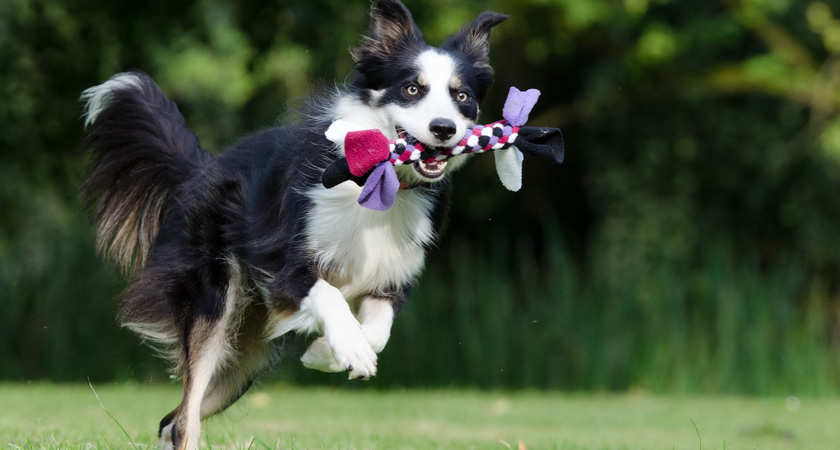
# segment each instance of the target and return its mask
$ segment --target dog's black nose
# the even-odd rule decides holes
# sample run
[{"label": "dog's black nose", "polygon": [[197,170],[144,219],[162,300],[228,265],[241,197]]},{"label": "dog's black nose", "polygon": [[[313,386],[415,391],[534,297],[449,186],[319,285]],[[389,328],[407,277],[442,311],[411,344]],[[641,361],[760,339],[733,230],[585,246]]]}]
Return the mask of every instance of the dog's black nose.
[{"label": "dog's black nose", "polygon": [[454,122],[448,119],[438,118],[431,121],[429,128],[433,135],[438,139],[442,141],[448,140],[450,138],[455,134],[456,130],[456,126]]}]

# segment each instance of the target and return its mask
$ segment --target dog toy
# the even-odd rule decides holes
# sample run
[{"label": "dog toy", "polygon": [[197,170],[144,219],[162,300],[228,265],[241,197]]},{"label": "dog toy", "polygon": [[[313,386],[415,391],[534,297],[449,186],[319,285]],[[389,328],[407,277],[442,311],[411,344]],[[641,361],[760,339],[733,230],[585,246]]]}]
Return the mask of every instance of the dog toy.
[{"label": "dog toy", "polygon": [[523,153],[552,161],[559,164],[564,160],[564,143],[561,131],[556,128],[525,127],[528,117],[540,94],[539,90],[533,89],[524,92],[512,86],[503,109],[504,119],[487,125],[476,125],[452,148],[428,148],[413,138],[406,136],[390,140],[379,130],[352,131],[354,125],[343,121],[334,122],[325,133],[326,137],[337,144],[344,146],[345,156],[327,167],[322,177],[322,184],[329,189],[349,179],[363,187],[358,203],[366,208],[383,211],[393,206],[400,185],[394,167],[419,161],[430,163],[464,155],[495,151],[497,173],[503,185],[511,191],[518,191],[521,187]]}]

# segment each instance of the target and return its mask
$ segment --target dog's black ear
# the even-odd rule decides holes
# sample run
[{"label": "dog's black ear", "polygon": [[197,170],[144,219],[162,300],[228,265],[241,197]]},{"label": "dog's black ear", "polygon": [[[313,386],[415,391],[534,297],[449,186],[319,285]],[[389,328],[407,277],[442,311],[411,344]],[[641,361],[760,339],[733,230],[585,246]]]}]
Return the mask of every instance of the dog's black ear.
[{"label": "dog's black ear", "polygon": [[423,42],[423,37],[421,32],[414,22],[411,13],[399,0],[379,0],[372,6],[370,29],[368,36],[364,37],[359,47],[351,51],[354,60],[357,64],[369,57],[381,58],[390,56],[403,47],[414,45]]},{"label": "dog's black ear", "polygon": [[492,28],[507,19],[509,16],[492,12],[484,12],[471,22],[463,27],[458,33],[449,37],[442,46],[442,48],[457,50],[462,52],[472,61],[474,66],[479,67],[489,67],[489,42]]}]

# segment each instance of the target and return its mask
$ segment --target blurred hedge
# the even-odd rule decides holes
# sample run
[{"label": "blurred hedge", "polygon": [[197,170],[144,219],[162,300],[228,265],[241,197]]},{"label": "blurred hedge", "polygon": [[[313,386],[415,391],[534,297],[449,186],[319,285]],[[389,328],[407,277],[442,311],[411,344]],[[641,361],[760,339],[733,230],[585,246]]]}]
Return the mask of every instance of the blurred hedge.
[{"label": "blurred hedge", "polygon": [[[498,79],[483,107],[486,120],[496,117],[508,85],[539,88],[544,92],[531,123],[562,127],[567,138],[567,162],[559,168],[526,161],[524,190],[510,194],[499,185],[490,159],[477,158],[458,175],[451,226],[397,327],[384,357],[379,385],[442,385],[680,390],[756,392],[837,391],[840,237],[840,8],[820,2],[784,0],[725,0],[710,2],[651,0],[557,0],[422,2],[405,0],[430,43],[436,43],[484,8],[512,14],[494,33],[492,55]],[[86,160],[79,148],[81,129],[79,92],[121,70],[140,69],[150,73],[177,102],[205,147],[217,153],[243,133],[275,124],[289,105],[317,84],[344,80],[352,65],[347,51],[366,29],[367,1],[318,0],[268,3],[255,1],[123,2],[84,0],[10,0],[0,3],[0,359],[0,377],[13,379],[160,378],[167,376],[132,336],[114,325],[115,296],[124,281],[93,254],[91,229],[77,193]],[[300,381],[333,382],[334,378],[288,368],[285,376]],[[456,270],[465,265],[488,268],[484,274]]]}]

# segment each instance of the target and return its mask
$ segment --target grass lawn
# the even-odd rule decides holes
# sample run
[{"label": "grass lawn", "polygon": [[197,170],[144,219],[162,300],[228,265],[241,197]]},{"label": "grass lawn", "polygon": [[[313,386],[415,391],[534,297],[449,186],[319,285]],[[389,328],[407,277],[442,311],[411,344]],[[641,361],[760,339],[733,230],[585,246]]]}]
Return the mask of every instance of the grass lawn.
[{"label": "grass lawn", "polygon": [[[641,394],[601,395],[533,392],[483,392],[448,390],[375,391],[369,390],[301,389],[278,385],[268,385],[255,389],[223,415],[204,422],[204,448],[221,449],[520,449],[716,449],[840,449],[840,429],[837,425],[840,399],[808,399],[709,397],[672,397]],[[156,443],[157,422],[181,397],[178,386],[124,384],[94,385],[107,414],[87,385],[34,384],[0,384],[0,443],[3,449],[108,449],[145,448]]]}]

